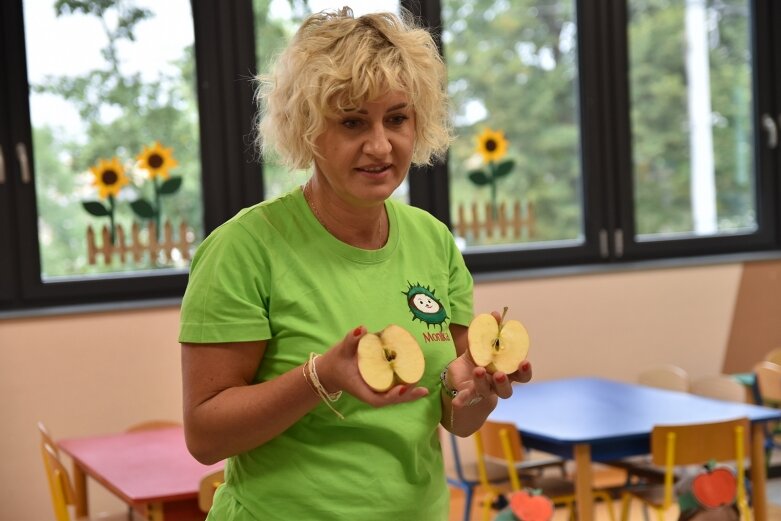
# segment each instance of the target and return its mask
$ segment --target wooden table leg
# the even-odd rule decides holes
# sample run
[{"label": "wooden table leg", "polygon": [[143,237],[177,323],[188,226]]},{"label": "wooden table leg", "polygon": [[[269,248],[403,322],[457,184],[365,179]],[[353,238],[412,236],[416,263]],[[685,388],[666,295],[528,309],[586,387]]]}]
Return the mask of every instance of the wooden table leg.
[{"label": "wooden table leg", "polygon": [[590,445],[586,444],[579,444],[574,446],[574,457],[576,465],[576,476],[575,485],[577,508],[577,517],[579,521],[592,521],[594,518],[594,508],[592,491],[593,487],[592,466],[590,450]]},{"label": "wooden table leg", "polygon": [[87,477],[81,467],[75,463],[73,465],[73,480],[75,496],[75,513],[76,517],[88,517],[88,512]]},{"label": "wooden table leg", "polygon": [[164,521],[164,509],[162,503],[151,503],[147,505],[147,519],[150,521]]},{"label": "wooden table leg", "polygon": [[767,498],[766,481],[767,475],[765,457],[765,449],[764,445],[765,437],[764,425],[759,422],[752,423],[751,448],[751,466],[752,502],[755,521],[767,521]]}]

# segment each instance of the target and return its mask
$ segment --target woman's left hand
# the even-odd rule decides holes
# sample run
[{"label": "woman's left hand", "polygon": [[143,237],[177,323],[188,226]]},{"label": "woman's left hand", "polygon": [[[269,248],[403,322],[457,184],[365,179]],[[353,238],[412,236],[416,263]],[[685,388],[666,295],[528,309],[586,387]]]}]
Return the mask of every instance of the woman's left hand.
[{"label": "woman's left hand", "polygon": [[526,383],[531,380],[532,374],[531,362],[524,360],[519,366],[517,370],[509,374],[499,371],[490,374],[485,368],[475,365],[468,351],[452,361],[447,372],[451,386],[459,392],[453,400],[453,406],[462,407],[475,405],[485,398],[493,398],[494,394],[498,398],[509,398],[512,394],[512,382]]},{"label": "woman's left hand", "polygon": [[[500,371],[489,373],[484,367],[476,366],[467,348],[463,354],[451,362],[448,371],[449,384],[459,392],[453,400],[453,407],[465,407],[475,405],[486,398],[496,399],[493,397],[507,398],[512,395],[512,382],[526,383],[532,379],[532,370],[531,363],[527,360],[522,361],[516,371],[508,374]],[[498,322],[502,319],[498,312],[491,312]]]}]

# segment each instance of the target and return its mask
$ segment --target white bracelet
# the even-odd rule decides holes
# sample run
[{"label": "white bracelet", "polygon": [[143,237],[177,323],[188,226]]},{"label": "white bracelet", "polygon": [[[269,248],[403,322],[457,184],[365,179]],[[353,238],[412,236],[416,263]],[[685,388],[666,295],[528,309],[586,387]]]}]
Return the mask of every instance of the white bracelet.
[{"label": "white bracelet", "polygon": [[[332,406],[330,402],[335,402],[343,395],[341,390],[330,394],[322,385],[317,374],[315,360],[319,355],[315,353],[310,353],[308,362],[304,365],[303,370],[305,380],[311,385],[323,401],[340,419],[344,419],[344,416]],[[308,367],[309,378],[307,380],[307,365]]]}]

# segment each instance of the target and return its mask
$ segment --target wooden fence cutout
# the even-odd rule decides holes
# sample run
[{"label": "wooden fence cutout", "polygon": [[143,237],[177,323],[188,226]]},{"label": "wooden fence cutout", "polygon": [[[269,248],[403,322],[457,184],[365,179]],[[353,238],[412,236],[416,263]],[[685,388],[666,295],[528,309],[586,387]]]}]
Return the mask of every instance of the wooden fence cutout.
[{"label": "wooden fence cutout", "polygon": [[[515,201],[512,206],[512,216],[507,216],[507,206],[503,201],[499,205],[494,219],[493,205],[489,202],[483,205],[483,217],[479,216],[480,210],[478,203],[471,203],[468,217],[465,203],[459,204],[457,208],[456,217],[453,227],[457,236],[466,237],[468,233],[476,240],[482,237],[492,239],[496,234],[501,238],[509,238],[517,240],[524,238],[524,231],[527,239],[533,238],[535,234],[535,221],[533,204],[528,202],[524,205],[519,201]],[[522,206],[526,206],[522,211]]]},{"label": "wooden fence cutout", "polygon": [[167,219],[163,226],[163,240],[158,242],[155,222],[149,221],[146,227],[148,239],[147,244],[143,244],[140,236],[142,227],[134,221],[131,228],[130,244],[126,243],[126,234],[122,225],[116,225],[116,237],[115,244],[111,243],[110,231],[108,226],[104,225],[100,231],[102,242],[100,248],[96,243],[95,232],[90,224],[87,228],[88,263],[93,266],[97,261],[97,254],[102,254],[105,265],[111,265],[114,254],[119,254],[120,263],[124,264],[128,254],[132,254],[133,261],[137,263],[141,261],[145,254],[149,255],[150,261],[155,262],[162,251],[167,263],[173,259],[173,249],[178,250],[184,260],[190,260],[190,249],[194,235],[188,228],[185,222],[180,223],[178,230],[178,240],[174,242],[173,233],[173,226]]}]

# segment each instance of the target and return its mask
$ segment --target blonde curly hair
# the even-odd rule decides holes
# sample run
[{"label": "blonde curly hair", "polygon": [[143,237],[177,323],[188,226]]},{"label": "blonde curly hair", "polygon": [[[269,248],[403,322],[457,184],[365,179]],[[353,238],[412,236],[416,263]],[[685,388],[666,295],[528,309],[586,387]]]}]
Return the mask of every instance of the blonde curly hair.
[{"label": "blonde curly hair", "polygon": [[415,139],[412,157],[413,164],[429,164],[444,155],[453,136],[449,121],[445,66],[435,43],[428,31],[419,27],[407,11],[400,16],[391,13],[374,13],[354,18],[351,8],[345,7],[336,11],[325,11],[312,15],[304,21],[289,45],[278,57],[269,74],[258,76],[257,100],[260,108],[257,127],[260,152],[266,156],[275,154],[283,164],[292,169],[309,169],[318,153],[314,141],[325,129],[326,119],[346,109],[355,108],[390,91],[401,91],[406,94],[416,117]]}]

